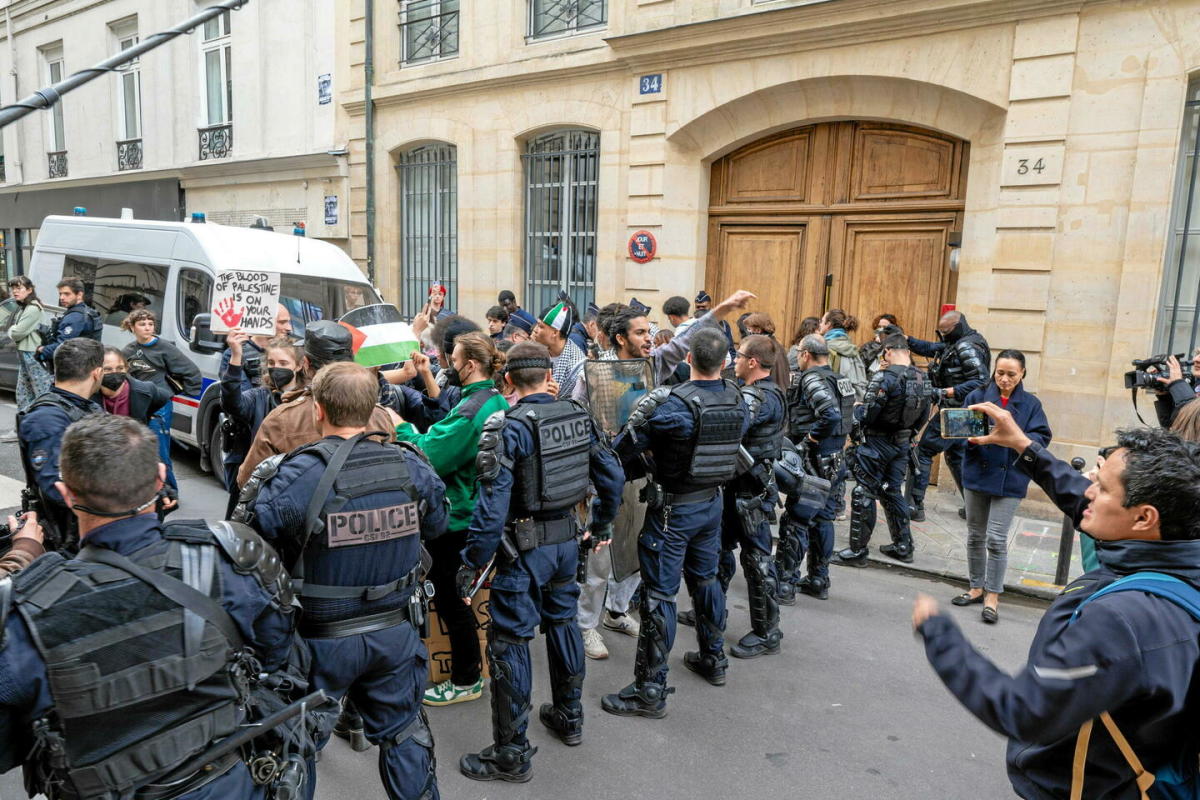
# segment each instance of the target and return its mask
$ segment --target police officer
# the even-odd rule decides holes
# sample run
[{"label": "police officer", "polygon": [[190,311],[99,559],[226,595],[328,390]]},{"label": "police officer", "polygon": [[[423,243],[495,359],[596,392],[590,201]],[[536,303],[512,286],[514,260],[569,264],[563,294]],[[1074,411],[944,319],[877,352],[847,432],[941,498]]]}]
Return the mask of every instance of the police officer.
[{"label": "police officer", "polygon": [[37,397],[29,407],[16,416],[21,459],[26,479],[26,495],[34,500],[50,542],[56,547],[66,547],[72,551],[78,539],[75,515],[69,509],[57,487],[59,479],[59,453],[64,433],[69,425],[91,414],[104,413],[91,399],[99,390],[103,376],[103,346],[98,342],[83,338],[75,338],[56,348],[54,360],[55,384],[49,391]]},{"label": "police officer", "polygon": [[[929,368],[929,377],[935,390],[935,401],[941,408],[958,408],[968,394],[986,383],[990,376],[990,350],[982,335],[970,327],[965,316],[956,310],[943,315],[937,325],[938,342],[930,342],[908,337],[910,350],[918,355],[934,358]],[[917,447],[915,468],[910,476],[909,495],[912,520],[921,521],[925,520],[924,500],[929,482],[932,462],[938,453],[945,452],[945,460],[961,496],[962,492],[962,468],[963,448],[954,445],[956,441],[941,438],[940,416],[929,421]]]},{"label": "police officer", "polygon": [[55,351],[64,343],[76,338],[83,337],[100,342],[103,330],[102,319],[97,311],[85,303],[85,286],[79,278],[65,278],[57,284],[60,305],[67,310],[56,320],[51,332],[50,340],[37,348],[36,353],[38,359],[44,363],[52,363]]},{"label": "police officer", "polygon": [[907,506],[904,501],[901,488],[913,433],[929,416],[932,392],[925,374],[913,366],[906,337],[892,334],[883,343],[883,356],[889,366],[874,375],[869,383],[863,404],[856,409],[857,423],[861,425],[862,433],[861,441],[849,451],[848,462],[857,482],[851,496],[850,546],[836,554],[835,563],[859,567],[867,565],[868,545],[875,523],[875,500],[881,501],[893,543],[880,547],[881,553],[906,563],[913,562],[913,548]]},{"label": "police officer", "polygon": [[645,453],[653,453],[653,482],[648,485],[648,510],[638,544],[643,584],[640,608],[641,626],[632,684],[602,699],[603,710],[621,716],[665,717],[666,710],[668,659],[676,631],[676,597],[682,572],[692,598],[700,651],[685,653],[685,665],[714,685],[723,685],[727,663],[722,644],[726,618],[725,599],[717,578],[722,510],[721,486],[734,477],[741,442],[749,426],[749,415],[737,386],[719,377],[729,343],[720,331],[707,328],[693,333],[688,356],[692,377],[687,383],[652,390],[638,405],[613,445],[626,467],[626,476],[636,475]]},{"label": "police officer", "polygon": [[609,539],[625,481],[621,467],[584,408],[571,400],[556,400],[548,389],[553,365],[547,348],[537,342],[516,343],[508,354],[504,380],[520,399],[512,410],[495,412],[485,423],[477,459],[480,489],[457,579],[460,596],[467,597],[481,569],[496,557],[496,573],[491,583],[488,655],[491,672],[493,743],[481,752],[464,755],[459,764],[464,775],[475,780],[527,781],[531,778],[533,748],[526,734],[532,684],[529,643],[539,625],[545,633],[553,702],[540,706],[539,720],[569,747],[581,744],[583,719],[581,699],[585,660],[580,630],[576,622],[580,549],[574,507],[587,498],[589,477],[597,492],[586,549],[595,541],[597,552]]},{"label": "police officer", "polygon": [[313,651],[312,684],[336,699],[348,694],[362,716],[367,740],[380,746],[379,769],[388,797],[396,800],[438,797],[431,734],[419,702],[426,677],[427,654],[417,629],[423,622],[425,594],[421,569],[421,540],[438,536],[446,529],[445,486],[416,448],[386,442],[386,432],[368,429],[378,396],[378,380],[369,370],[348,361],[323,366],[310,386],[315,418],[324,438],[260,465],[249,481],[235,517],[248,519],[280,552],[293,577],[305,612],[299,629]]},{"label": "police officer", "polygon": [[779,608],[776,598],[776,575],[771,555],[772,539],[768,516],[778,501],[778,491],[773,482],[774,463],[781,455],[786,422],[786,402],[783,390],[772,378],[772,368],[779,363],[782,354],[772,339],[762,335],[751,335],[742,339],[735,353],[734,373],[742,383],[741,394],[751,422],[742,444],[753,461],[753,466],[725,487],[723,525],[723,544],[719,573],[722,589],[727,592],[734,570],[733,547],[741,546],[740,559],[747,584],[751,630],[730,648],[730,654],[738,658],[750,658],[780,652]]},{"label": "police officer", "polygon": [[[836,507],[844,492],[846,475],[842,455],[846,436],[852,427],[855,394],[852,382],[829,366],[829,348],[823,337],[816,333],[802,338],[797,358],[801,371],[793,381],[789,407],[791,411],[790,434],[812,468],[812,472],[830,482],[831,490],[827,503],[802,529],[789,529],[787,546],[782,545],[784,534],[781,530],[781,551],[795,551],[794,569],[781,577],[781,597],[788,598],[791,593],[784,583],[791,584],[805,594],[821,599],[827,599],[830,584],[828,566],[833,550]],[[807,550],[807,576],[795,580],[800,560],[805,558]]]},{"label": "police officer", "polygon": [[[86,543],[76,559],[49,553],[0,587],[0,772],[25,760],[26,787],[54,798],[187,798],[197,800],[262,797],[238,751],[205,760],[211,746],[254,723],[245,710],[248,697],[261,698],[268,681],[246,685],[261,673],[284,674],[294,650],[294,614],[290,583],[274,551],[245,526],[198,521],[161,526],[152,508],[165,483],[165,466],[159,462],[156,437],[142,424],[123,416],[94,415],[73,424],[62,439],[60,493],[75,514]],[[287,761],[273,751],[293,785],[306,774],[302,760]],[[37,527],[36,515],[28,516],[23,528]]]}]

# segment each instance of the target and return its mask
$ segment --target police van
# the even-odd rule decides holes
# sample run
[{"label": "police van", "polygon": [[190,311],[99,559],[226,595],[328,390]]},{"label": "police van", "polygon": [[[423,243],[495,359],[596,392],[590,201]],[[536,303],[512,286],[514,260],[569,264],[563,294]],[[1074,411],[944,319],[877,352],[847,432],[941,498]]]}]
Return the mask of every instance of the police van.
[{"label": "police van", "polygon": [[133,308],[152,309],[159,321],[160,335],[189,357],[201,371],[204,386],[198,396],[176,395],[173,404],[172,434],[177,441],[202,451],[201,467],[222,475],[218,373],[225,336],[215,336],[207,329],[214,283],[219,272],[236,268],[281,273],[281,303],[290,311],[294,336],[303,337],[307,322],[339,318],[352,308],[382,302],[354,262],[339,247],[326,242],[264,230],[208,224],[58,216],[48,216],[40,229],[29,273],[40,299],[57,299],[56,283],[69,276],[82,280],[87,300],[104,320],[103,344],[124,348],[134,337],[118,326]]}]

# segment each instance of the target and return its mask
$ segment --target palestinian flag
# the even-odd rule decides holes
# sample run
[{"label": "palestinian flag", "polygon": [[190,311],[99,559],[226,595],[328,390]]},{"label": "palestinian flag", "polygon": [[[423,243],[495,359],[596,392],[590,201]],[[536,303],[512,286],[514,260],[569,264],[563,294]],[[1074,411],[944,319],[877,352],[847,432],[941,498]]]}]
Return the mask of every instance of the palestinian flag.
[{"label": "palestinian flag", "polygon": [[343,316],[339,322],[350,331],[355,362],[363,366],[372,367],[402,362],[408,359],[420,346],[410,324],[403,321],[399,312],[393,305],[381,304],[355,309]]}]

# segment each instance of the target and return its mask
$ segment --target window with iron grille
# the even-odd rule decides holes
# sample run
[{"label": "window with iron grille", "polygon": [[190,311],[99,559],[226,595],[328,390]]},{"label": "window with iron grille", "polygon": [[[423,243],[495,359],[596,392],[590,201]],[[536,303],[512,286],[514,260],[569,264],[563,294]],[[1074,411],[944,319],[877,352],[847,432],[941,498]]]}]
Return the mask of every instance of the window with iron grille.
[{"label": "window with iron grille", "polygon": [[1181,353],[1186,349],[1190,355],[1197,347],[1200,328],[1197,309],[1200,304],[1200,78],[1195,78],[1189,83],[1181,139],[1181,149],[1175,185],[1171,230],[1168,241],[1162,300],[1157,327],[1155,352]]},{"label": "window with iron grille", "polygon": [[607,24],[607,0],[529,0],[529,27],[528,36],[532,39],[561,36],[598,29]]},{"label": "window with iron grille", "polygon": [[419,312],[426,301],[430,284],[440,282],[448,289],[444,308],[456,310],[458,273],[457,254],[457,151],[453,144],[437,143],[414,148],[403,153],[397,166],[401,195],[401,312],[411,316]]},{"label": "window with iron grille", "polygon": [[457,56],[459,49],[459,0],[405,0],[401,12],[401,24],[403,49],[402,64],[415,64]]},{"label": "window with iron grille", "polygon": [[232,81],[230,13],[226,12],[203,23],[201,41],[202,71],[204,82],[204,93],[205,125],[212,126],[229,123],[232,119]]},{"label": "window with iron grille", "polygon": [[525,170],[525,295],[523,304],[534,313],[556,301],[559,291],[565,291],[580,310],[595,299],[595,290],[599,157],[600,133],[584,130],[567,130],[539,136],[529,142],[523,158]]}]

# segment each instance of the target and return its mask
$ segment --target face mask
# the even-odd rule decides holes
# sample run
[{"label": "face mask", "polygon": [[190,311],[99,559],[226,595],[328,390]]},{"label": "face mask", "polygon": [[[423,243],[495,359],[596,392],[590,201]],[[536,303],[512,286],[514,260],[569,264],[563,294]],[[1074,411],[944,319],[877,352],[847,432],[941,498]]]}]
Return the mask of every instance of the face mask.
[{"label": "face mask", "polygon": [[295,371],[291,369],[281,368],[269,368],[268,373],[271,384],[276,390],[281,391],[293,381],[295,377]]},{"label": "face mask", "polygon": [[451,366],[444,370],[447,376],[446,385],[449,386],[453,386],[457,387],[462,385],[461,381],[461,377],[458,371],[455,367]]},{"label": "face mask", "polygon": [[115,372],[113,373],[104,374],[101,381],[103,388],[111,391],[115,391],[119,389],[125,384],[127,377],[126,373]]}]

